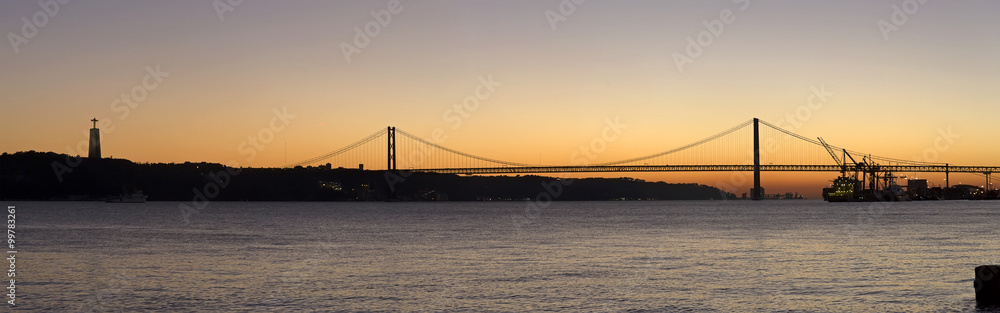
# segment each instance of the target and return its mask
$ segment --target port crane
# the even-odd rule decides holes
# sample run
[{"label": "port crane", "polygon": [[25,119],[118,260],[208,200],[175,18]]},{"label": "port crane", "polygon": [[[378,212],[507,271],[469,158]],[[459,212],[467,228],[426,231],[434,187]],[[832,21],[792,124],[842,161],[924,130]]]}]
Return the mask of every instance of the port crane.
[{"label": "port crane", "polygon": [[[896,178],[905,178],[905,176],[894,176],[891,172],[887,171],[883,172],[882,167],[869,156],[863,156],[861,162],[856,161],[851,154],[842,148],[842,157],[838,157],[836,152],[833,147],[826,142],[823,138],[818,137],[819,142],[827,151],[836,163],[841,168],[841,176],[834,181],[834,189],[840,196],[852,198],[856,200],[886,199],[886,200],[898,198],[898,195],[890,195],[880,191],[881,190],[896,192],[895,189],[899,189],[894,180]],[[849,168],[852,166],[854,171],[853,175],[848,175]],[[861,181],[857,180],[860,173],[861,175]],[[867,190],[862,190],[862,188],[867,185]],[[883,182],[880,187],[879,181]]]},{"label": "port crane", "polygon": [[856,179],[858,175],[858,172],[866,172],[865,169],[869,168],[869,163],[864,157],[862,162],[857,162],[845,149],[841,149],[843,157],[838,157],[832,146],[827,143],[822,137],[818,137],[819,142],[821,143],[836,163],[841,169],[841,177],[847,177],[848,165],[847,161],[849,158],[854,167],[854,173],[853,178]]}]

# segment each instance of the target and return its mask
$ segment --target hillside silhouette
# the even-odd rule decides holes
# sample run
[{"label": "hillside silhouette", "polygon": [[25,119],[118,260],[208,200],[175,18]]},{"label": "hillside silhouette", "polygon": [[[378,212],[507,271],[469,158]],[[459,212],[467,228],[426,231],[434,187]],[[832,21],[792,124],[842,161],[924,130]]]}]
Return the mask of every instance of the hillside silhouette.
[{"label": "hillside silhouette", "polygon": [[63,154],[29,151],[0,155],[0,198],[8,200],[100,200],[109,196],[140,190],[149,196],[149,201],[191,201],[199,192],[210,200],[233,201],[384,201],[389,200],[424,201],[526,200],[541,197],[546,200],[550,197],[556,201],[595,200],[702,200],[736,197],[713,187],[695,184],[673,184],[625,178],[591,178],[567,180],[540,176],[473,176],[412,172],[394,172],[387,178],[385,171],[332,168],[328,166],[285,168],[232,168],[216,163],[137,163],[123,159],[103,159],[73,158]]}]

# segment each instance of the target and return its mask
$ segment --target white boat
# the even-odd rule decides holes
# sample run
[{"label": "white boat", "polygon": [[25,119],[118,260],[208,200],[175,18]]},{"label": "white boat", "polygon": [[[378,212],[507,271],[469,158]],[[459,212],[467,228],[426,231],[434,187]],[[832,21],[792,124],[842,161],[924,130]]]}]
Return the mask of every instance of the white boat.
[{"label": "white boat", "polygon": [[114,196],[109,196],[106,201],[106,203],[145,203],[148,196],[141,191],[137,191],[135,192],[126,194],[124,193],[120,195]]}]

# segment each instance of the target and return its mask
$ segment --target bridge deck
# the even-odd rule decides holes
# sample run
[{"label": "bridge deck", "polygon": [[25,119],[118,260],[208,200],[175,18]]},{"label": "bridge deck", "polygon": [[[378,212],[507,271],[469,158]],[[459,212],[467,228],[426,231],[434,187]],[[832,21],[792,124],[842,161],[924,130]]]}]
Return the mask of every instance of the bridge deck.
[{"label": "bridge deck", "polygon": [[[415,169],[413,171],[455,174],[507,174],[530,173],[576,173],[599,172],[669,172],[754,171],[754,165],[647,165],[635,166],[616,165],[612,166],[545,166],[511,167],[459,168]],[[994,173],[1000,172],[1000,166],[955,166],[933,165],[882,165],[877,167],[877,171],[906,172]],[[760,171],[811,172],[840,172],[842,167],[835,165],[760,165]],[[847,171],[855,171],[852,167]]]}]

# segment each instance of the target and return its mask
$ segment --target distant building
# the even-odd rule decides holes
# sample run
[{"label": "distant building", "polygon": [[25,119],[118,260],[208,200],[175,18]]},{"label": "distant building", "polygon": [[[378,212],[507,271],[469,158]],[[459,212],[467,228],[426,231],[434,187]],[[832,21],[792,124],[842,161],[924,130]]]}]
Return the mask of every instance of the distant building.
[{"label": "distant building", "polygon": [[945,192],[945,197],[948,199],[973,199],[981,196],[984,190],[984,188],[977,186],[962,184],[958,184],[946,189]]},{"label": "distant building", "polygon": [[784,195],[783,199],[805,199],[805,197],[804,196],[797,193],[787,192]]},{"label": "distant building", "polygon": [[93,128],[90,129],[90,138],[89,151],[88,158],[93,159],[101,159],[101,153],[100,132],[96,125],[96,123],[99,121],[95,118],[91,120],[94,124],[93,123]]},{"label": "distant building", "polygon": [[335,191],[342,191],[343,189],[342,184],[339,182],[327,181],[319,181],[318,183],[319,187],[323,189],[327,189]]},{"label": "distant building", "polygon": [[921,199],[929,196],[929,191],[927,181],[926,179],[910,179],[907,183],[907,191],[911,198]]}]

